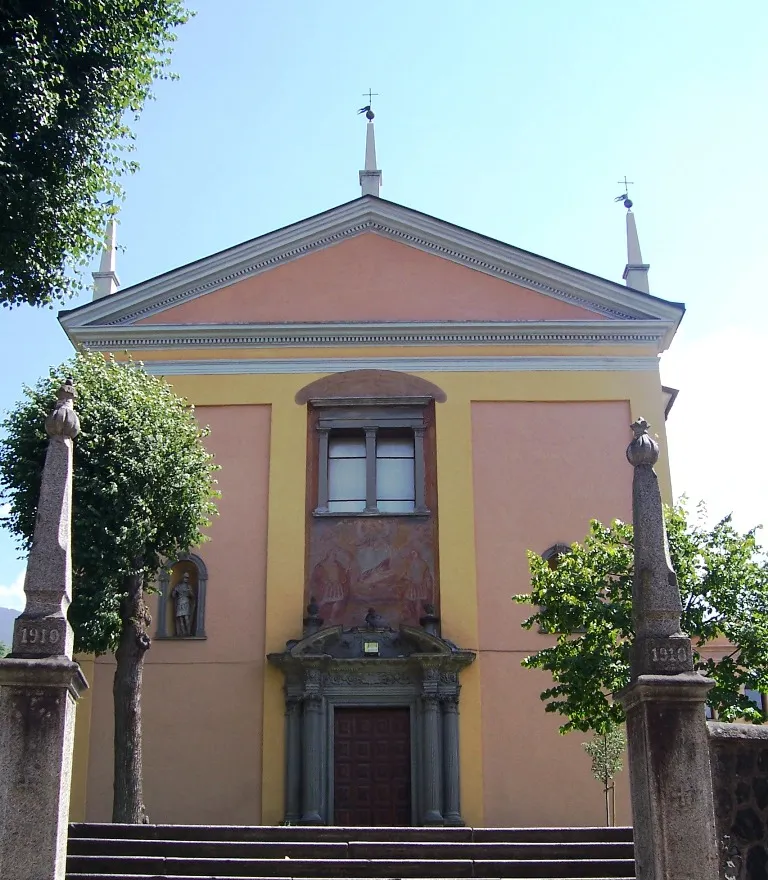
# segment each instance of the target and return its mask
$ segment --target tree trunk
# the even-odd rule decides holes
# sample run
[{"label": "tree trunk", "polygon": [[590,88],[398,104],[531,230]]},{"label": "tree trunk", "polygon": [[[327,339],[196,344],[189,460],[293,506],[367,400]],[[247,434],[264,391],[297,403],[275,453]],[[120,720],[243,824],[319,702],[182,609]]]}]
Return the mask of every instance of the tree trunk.
[{"label": "tree trunk", "polygon": [[116,667],[113,686],[114,710],[114,777],[112,822],[138,824],[144,820],[142,773],[141,692],[144,656],[151,643],[147,633],[149,619],[143,593],[143,573],[137,569],[137,573],[126,578],[125,585],[127,594],[121,603],[122,632],[116,655]]}]

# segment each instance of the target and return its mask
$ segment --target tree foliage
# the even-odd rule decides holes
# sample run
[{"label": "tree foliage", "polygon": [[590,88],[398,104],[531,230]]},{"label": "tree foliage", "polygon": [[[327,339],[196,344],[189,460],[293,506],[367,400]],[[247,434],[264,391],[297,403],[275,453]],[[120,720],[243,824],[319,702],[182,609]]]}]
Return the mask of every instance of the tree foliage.
[{"label": "tree foliage", "polygon": [[602,783],[605,801],[606,825],[615,825],[615,777],[623,769],[624,753],[626,745],[626,738],[623,725],[610,728],[599,734],[594,734],[591,740],[581,744],[591,759],[591,771],[594,778]]},{"label": "tree foliage", "polygon": [[176,28],[189,18],[181,0],[0,0],[0,298],[4,305],[28,304],[40,305],[67,298],[83,287],[79,270],[98,249],[111,208],[105,200],[122,196],[119,177],[137,166],[126,157],[132,148],[132,133],[125,120],[127,113],[136,117],[150,94],[153,80],[164,76]]},{"label": "tree foliage", "polygon": [[0,443],[0,497],[11,506],[4,524],[17,538],[25,551],[31,546],[42,472],[48,439],[43,425],[63,376],[74,377],[81,431],[74,445],[73,516],[73,601],[68,615],[75,633],[75,650],[98,654],[115,651],[122,631],[120,604],[126,578],[140,572],[145,586],[150,587],[163,564],[204,540],[202,530],[215,512],[212,457],[201,443],[208,431],[199,428],[192,408],[162,379],[149,375],[137,364],[107,360],[96,354],[79,354],[71,361],[50,371],[50,377],[32,387],[3,423],[5,436]]},{"label": "tree foliage", "polygon": [[[548,710],[567,717],[560,732],[573,730],[606,732],[624,721],[624,711],[612,696],[629,682],[629,645],[633,635],[631,604],[633,569],[633,526],[616,520],[607,526],[593,520],[584,544],[575,544],[552,565],[530,551],[531,592],[513,598],[538,609],[521,624],[528,630],[535,626],[555,636],[555,642],[523,660],[524,667],[550,671],[555,682],[540,695]],[[670,555],[679,583],[683,607],[682,628],[693,640],[695,669],[716,682],[708,701],[720,720],[764,721],[762,713],[744,693],[745,689],[768,691],[768,563],[756,543],[755,530],[739,534],[728,516],[712,528],[703,526],[703,511],[694,523],[683,505],[665,509]],[[725,639],[730,646],[711,654],[713,641]]]},{"label": "tree foliage", "polygon": [[9,653],[9,649],[4,643],[0,642],[0,660],[4,657]]},{"label": "tree foliage", "polygon": [[80,354],[71,362],[51,372],[50,378],[31,389],[3,423],[7,435],[0,443],[0,475],[3,499],[11,506],[4,523],[27,549],[31,544],[47,442],[43,421],[53,405],[54,391],[65,374],[73,376],[78,397],[76,405],[82,429],[74,444],[73,517],[73,601],[69,611],[77,650],[98,654],[114,650],[116,659],[113,693],[115,714],[113,822],[139,823],[144,815],[142,775],[141,694],[144,655],[150,646],[149,619],[145,598],[161,566],[203,540],[202,530],[214,512],[214,464],[202,441],[207,434],[198,427],[192,410],[163,380],[149,375],[138,365],[105,360],[98,354]]},{"label": "tree foliage", "polygon": [[591,741],[582,744],[585,750],[591,759],[591,771],[594,778],[608,787],[610,782],[623,768],[624,751],[626,746],[626,739],[623,726],[618,726],[608,729],[604,734],[595,734]]}]

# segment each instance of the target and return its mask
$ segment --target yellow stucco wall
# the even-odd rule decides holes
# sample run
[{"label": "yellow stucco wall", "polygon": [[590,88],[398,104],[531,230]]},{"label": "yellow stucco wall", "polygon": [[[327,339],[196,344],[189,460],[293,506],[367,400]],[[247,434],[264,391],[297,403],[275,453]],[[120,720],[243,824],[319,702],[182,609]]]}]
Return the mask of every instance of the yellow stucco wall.
[{"label": "yellow stucco wall", "polygon": [[[209,747],[225,748],[228,742],[261,750],[260,785],[253,784],[250,796],[245,791],[236,817],[226,814],[223,797],[220,816],[207,810],[204,821],[259,821],[269,824],[281,821],[283,813],[284,750],[282,674],[263,663],[263,653],[282,650],[286,640],[300,635],[303,610],[306,466],[306,408],[294,403],[294,394],[321,374],[185,375],[170,378],[177,392],[210,413],[221,407],[269,406],[271,413],[269,428],[269,461],[266,509],[266,560],[263,645],[259,684],[235,676],[226,697],[228,701],[258,700],[260,708],[245,722],[232,714],[227,721],[237,729]],[[441,612],[444,636],[465,648],[480,649],[472,433],[472,404],[484,401],[624,401],[630,417],[646,416],[665,449],[664,413],[658,370],[652,366],[644,371],[451,372],[417,373],[445,390],[448,400],[436,407]],[[500,773],[498,750],[492,751],[490,768],[486,763],[482,698],[486,674],[496,687],[504,682],[491,663],[487,672],[483,655],[463,674],[460,712],[462,811],[469,825],[500,824],[493,798],[487,799],[488,773]],[[108,675],[95,675],[90,738],[79,728],[87,726],[88,711],[79,712],[73,815],[82,816],[88,776],[87,815],[104,812],[92,810],[93,782],[106,769],[103,756],[94,755],[94,744],[107,749],[111,687]],[[540,713],[541,730],[552,728],[537,698],[539,683],[530,678],[524,705],[535,721],[526,735],[536,737],[535,713]],[[162,821],[195,821],[195,807],[189,803],[174,808],[171,797],[163,799]],[[590,347],[582,352],[590,357],[649,354],[632,346],[623,349]],[[137,353],[136,359],[183,360],[187,353],[176,350],[162,353]],[[667,461],[663,455],[657,469],[666,500],[672,499]],[[182,674],[167,669],[163,689],[167,698],[179,689]],[[333,350],[281,351],[282,356],[333,357]],[[216,538],[202,550],[206,560],[225,533],[227,523],[222,516]],[[158,761],[153,769],[173,791],[175,776]],[[151,711],[145,711],[147,737],[169,735],[150,721]],[[196,688],[221,689],[220,679],[215,676],[195,684]],[[495,354],[533,355],[532,349],[508,347]],[[403,349],[376,349],[376,358],[404,355]],[[437,350],[406,349],[409,358]],[[209,601],[212,591],[229,587],[210,580]],[[258,716],[263,729],[254,734],[253,723]],[[463,353],[477,358],[482,352],[471,348]],[[211,693],[212,704],[220,705],[222,696]],[[440,352],[443,356],[459,354],[455,348]],[[509,636],[522,644],[522,631]],[[554,355],[552,347],[535,353]],[[234,565],[250,564],[246,555]],[[570,821],[580,824],[578,810]],[[235,349],[226,356],[245,356]],[[560,351],[574,357],[573,348]],[[206,355],[221,358],[221,350]],[[516,706],[512,693],[507,704]],[[91,754],[85,759],[90,740]]]}]

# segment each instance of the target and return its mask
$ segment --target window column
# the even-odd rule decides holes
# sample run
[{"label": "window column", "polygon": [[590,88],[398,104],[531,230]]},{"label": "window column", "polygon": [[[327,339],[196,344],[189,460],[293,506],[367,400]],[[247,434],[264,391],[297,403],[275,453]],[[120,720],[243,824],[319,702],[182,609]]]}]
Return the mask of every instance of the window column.
[{"label": "window column", "polygon": [[376,445],[377,427],[373,426],[366,426],[364,430],[365,432],[366,456],[366,500],[365,513],[374,513],[378,512],[377,502],[376,479]]},{"label": "window column", "polygon": [[417,425],[414,429],[414,470],[415,492],[415,513],[427,513],[425,494],[425,464],[424,441],[425,428]]},{"label": "window column", "polygon": [[329,429],[322,427],[317,428],[319,439],[318,470],[318,487],[317,512],[328,512],[328,473],[329,463],[328,459]]}]

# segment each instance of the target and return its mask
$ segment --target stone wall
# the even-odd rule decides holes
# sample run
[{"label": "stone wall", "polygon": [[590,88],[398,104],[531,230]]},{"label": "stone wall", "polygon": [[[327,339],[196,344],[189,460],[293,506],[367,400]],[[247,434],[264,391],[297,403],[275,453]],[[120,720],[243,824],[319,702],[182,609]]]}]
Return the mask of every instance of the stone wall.
[{"label": "stone wall", "polygon": [[764,727],[746,724],[731,724],[708,722],[718,838],[721,846],[720,860],[722,880],[764,880],[768,875],[768,726]]}]

